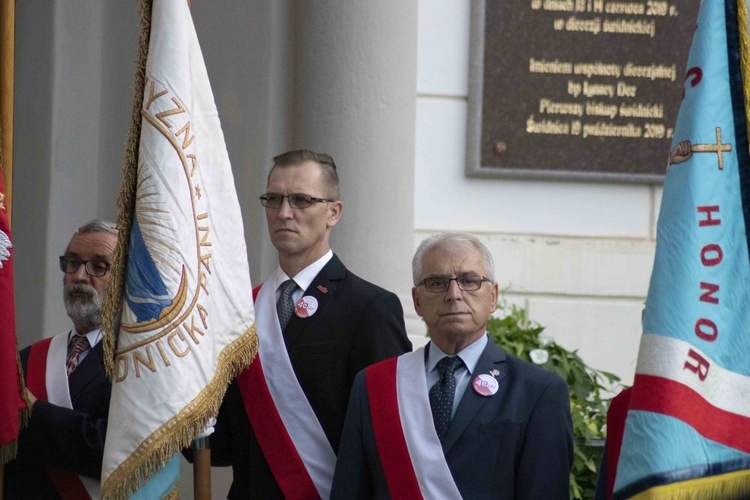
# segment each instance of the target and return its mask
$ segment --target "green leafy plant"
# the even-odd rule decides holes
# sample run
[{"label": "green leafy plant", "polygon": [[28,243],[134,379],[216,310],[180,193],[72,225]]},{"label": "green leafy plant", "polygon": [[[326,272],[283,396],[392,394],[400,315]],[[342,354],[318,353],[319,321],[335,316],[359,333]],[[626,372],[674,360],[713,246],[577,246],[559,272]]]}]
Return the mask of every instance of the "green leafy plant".
[{"label": "green leafy plant", "polygon": [[491,337],[509,353],[555,372],[568,382],[575,446],[570,495],[573,499],[584,499],[593,498],[606,430],[606,412],[612,395],[622,388],[619,377],[611,373],[594,369],[586,365],[575,351],[570,351],[543,335],[544,327],[530,320],[525,309],[501,301],[494,317],[490,318],[487,329]]}]

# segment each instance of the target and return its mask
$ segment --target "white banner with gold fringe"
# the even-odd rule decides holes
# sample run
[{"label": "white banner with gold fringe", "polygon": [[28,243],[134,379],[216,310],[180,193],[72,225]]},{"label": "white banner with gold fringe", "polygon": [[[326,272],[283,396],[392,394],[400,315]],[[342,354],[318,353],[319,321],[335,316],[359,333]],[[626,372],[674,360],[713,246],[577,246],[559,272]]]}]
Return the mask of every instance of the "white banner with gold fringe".
[{"label": "white banner with gold fringe", "polygon": [[228,382],[251,361],[257,350],[252,296],[243,226],[231,169],[213,95],[186,0],[154,0],[150,15],[150,35],[140,116],[140,136],[137,161],[125,167],[126,180],[120,202],[121,241],[118,247],[110,295],[117,296],[105,311],[105,316],[120,305],[122,314],[108,325],[117,333],[116,347],[109,338],[113,387],[102,475],[103,497],[122,498],[132,493],[196,436],[217,413]]}]

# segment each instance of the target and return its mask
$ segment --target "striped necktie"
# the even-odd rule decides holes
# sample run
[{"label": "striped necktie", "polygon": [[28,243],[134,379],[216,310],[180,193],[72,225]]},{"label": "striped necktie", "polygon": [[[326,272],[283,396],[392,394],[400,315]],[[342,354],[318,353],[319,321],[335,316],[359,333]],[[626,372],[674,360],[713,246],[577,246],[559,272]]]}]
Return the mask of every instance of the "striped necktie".
[{"label": "striped necktie", "polygon": [[67,358],[66,365],[66,369],[67,375],[70,375],[77,367],[79,363],[79,355],[88,348],[90,348],[90,344],[86,335],[77,334],[72,338],[70,352]]}]

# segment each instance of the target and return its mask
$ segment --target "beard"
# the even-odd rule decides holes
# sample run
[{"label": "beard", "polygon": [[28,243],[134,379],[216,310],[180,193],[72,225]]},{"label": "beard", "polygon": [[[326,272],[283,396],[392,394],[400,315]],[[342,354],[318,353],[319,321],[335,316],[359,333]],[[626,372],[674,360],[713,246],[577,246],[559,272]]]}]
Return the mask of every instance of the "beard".
[{"label": "beard", "polygon": [[[83,283],[75,283],[64,287],[64,302],[67,313],[81,334],[101,327],[102,319],[101,312],[103,301],[103,297],[90,285]],[[86,330],[82,332],[80,330]]]}]

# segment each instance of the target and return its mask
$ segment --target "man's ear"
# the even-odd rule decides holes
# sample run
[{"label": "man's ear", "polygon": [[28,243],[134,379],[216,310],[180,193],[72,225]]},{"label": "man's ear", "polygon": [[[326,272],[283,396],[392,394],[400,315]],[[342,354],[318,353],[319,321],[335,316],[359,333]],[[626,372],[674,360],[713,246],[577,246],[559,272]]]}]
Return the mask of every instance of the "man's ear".
[{"label": "man's ear", "polygon": [[343,204],[340,200],[336,200],[338,201],[328,203],[329,212],[328,217],[326,224],[327,229],[337,224],[341,217],[343,208]]},{"label": "man's ear", "polygon": [[492,286],[490,300],[491,298],[492,309],[493,311],[496,307],[499,294],[499,288],[497,282],[495,282],[491,284]]},{"label": "man's ear", "polygon": [[412,291],[412,297],[414,305],[415,310],[419,317],[422,317],[420,300],[417,292],[417,288],[413,286]]}]

